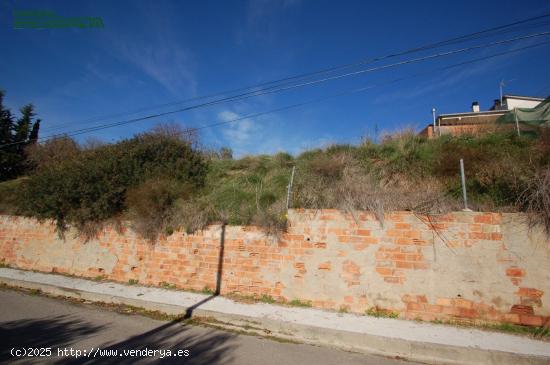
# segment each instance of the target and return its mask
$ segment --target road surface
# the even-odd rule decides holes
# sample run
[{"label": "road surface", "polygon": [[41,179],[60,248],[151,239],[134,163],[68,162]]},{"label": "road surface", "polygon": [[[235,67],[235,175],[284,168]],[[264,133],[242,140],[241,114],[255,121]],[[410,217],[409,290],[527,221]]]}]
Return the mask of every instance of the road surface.
[{"label": "road surface", "polygon": [[[0,363],[95,364],[171,363],[178,364],[226,364],[253,365],[262,364],[271,365],[304,364],[322,365],[326,364],[409,365],[414,363],[399,360],[342,351],[324,347],[281,342],[254,336],[240,334],[177,322],[161,321],[137,315],[127,315],[108,310],[95,305],[81,304],[0,288]],[[26,352],[42,356],[34,357],[12,357]]]}]

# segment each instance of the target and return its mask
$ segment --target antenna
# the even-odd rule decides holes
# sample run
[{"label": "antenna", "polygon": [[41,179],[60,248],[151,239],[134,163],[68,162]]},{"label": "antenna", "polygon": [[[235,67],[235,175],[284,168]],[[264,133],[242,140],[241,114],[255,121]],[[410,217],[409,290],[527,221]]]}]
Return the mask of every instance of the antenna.
[{"label": "antenna", "polygon": [[499,83],[500,97],[500,101],[501,107],[503,104],[503,89],[506,84],[512,81],[516,80],[516,78],[512,78],[514,79],[504,80],[503,78]]},{"label": "antenna", "polygon": [[503,103],[503,88],[505,85],[505,81],[502,79],[499,83],[500,99],[500,104],[502,107]]}]

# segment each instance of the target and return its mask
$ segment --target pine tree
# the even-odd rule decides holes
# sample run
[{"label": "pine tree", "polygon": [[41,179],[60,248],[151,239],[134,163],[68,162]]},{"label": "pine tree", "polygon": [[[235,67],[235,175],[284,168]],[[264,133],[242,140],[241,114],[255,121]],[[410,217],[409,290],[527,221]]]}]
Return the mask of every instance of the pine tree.
[{"label": "pine tree", "polygon": [[32,128],[29,137],[29,143],[32,144],[36,143],[37,142],[39,133],[41,119],[37,119]]},{"label": "pine tree", "polygon": [[21,115],[16,124],[15,129],[15,142],[18,142],[20,146],[19,148],[23,148],[29,138],[32,122],[32,118],[35,116],[33,104],[28,104],[20,109]]},{"label": "pine tree", "polygon": [[15,172],[15,166],[17,165],[18,157],[14,150],[14,145],[12,145],[14,138],[13,134],[15,127],[13,117],[10,110],[5,108],[3,102],[5,93],[0,89],[0,147],[0,172],[0,181],[9,179],[13,177]]},{"label": "pine tree", "polygon": [[4,96],[5,94],[3,90],[0,90],[0,145],[4,145],[9,144],[13,142],[13,134],[15,126],[14,127],[13,117],[9,109],[5,109],[3,103]]},{"label": "pine tree", "polygon": [[21,117],[14,121],[14,118],[10,110],[4,107],[4,91],[0,90],[0,181],[16,178],[25,172],[28,166],[26,162],[25,149],[27,145],[37,142],[40,125],[40,119],[33,123],[33,119],[35,115],[33,105],[29,104],[21,108]]}]

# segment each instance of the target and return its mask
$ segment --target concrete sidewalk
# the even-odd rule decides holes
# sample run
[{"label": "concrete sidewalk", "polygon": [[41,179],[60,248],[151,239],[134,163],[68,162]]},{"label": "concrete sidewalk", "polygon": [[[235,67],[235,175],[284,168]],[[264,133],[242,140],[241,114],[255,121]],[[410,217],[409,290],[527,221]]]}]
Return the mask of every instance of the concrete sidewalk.
[{"label": "concrete sidewalk", "polygon": [[550,343],[513,335],[440,325],[325,311],[309,308],[298,308],[260,303],[250,304],[239,303],[225,298],[165,289],[126,285],[109,282],[95,282],[90,280],[4,268],[0,268],[0,282],[9,285],[41,290],[45,293],[108,303],[121,303],[177,315],[192,312],[193,316],[216,318],[216,324],[227,328],[246,329],[252,328],[270,335],[308,343],[332,346],[343,349],[406,359],[434,364],[550,364]]}]

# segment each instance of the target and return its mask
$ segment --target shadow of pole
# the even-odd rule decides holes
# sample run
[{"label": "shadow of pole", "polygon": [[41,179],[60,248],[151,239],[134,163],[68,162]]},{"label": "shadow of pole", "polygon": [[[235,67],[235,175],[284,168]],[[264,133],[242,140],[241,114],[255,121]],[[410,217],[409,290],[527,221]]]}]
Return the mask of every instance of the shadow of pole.
[{"label": "shadow of pole", "polygon": [[192,317],[193,311],[205,303],[211,300],[220,295],[223,276],[223,264],[224,256],[225,236],[226,224],[227,223],[223,222],[221,228],[220,242],[220,246],[218,258],[218,263],[216,279],[216,287],[213,295],[210,296],[187,308],[183,319],[189,319]]},{"label": "shadow of pole", "polygon": [[221,291],[222,280],[223,266],[224,255],[225,237],[225,232],[226,226],[225,221],[223,224],[222,222],[220,241],[220,248],[219,253],[217,273],[216,282],[216,287],[215,291],[214,296],[216,296],[220,295]]}]

